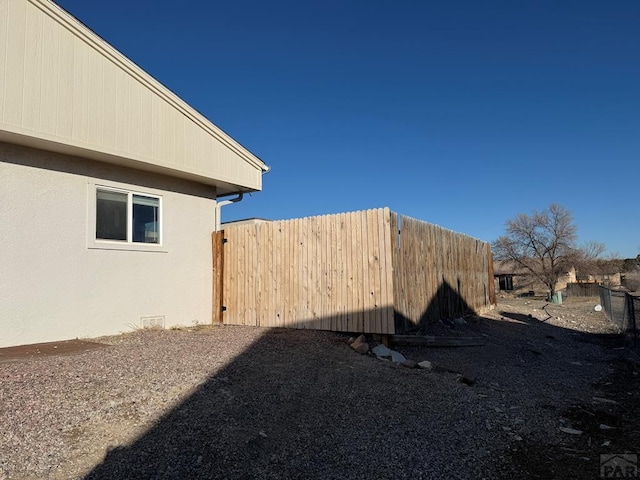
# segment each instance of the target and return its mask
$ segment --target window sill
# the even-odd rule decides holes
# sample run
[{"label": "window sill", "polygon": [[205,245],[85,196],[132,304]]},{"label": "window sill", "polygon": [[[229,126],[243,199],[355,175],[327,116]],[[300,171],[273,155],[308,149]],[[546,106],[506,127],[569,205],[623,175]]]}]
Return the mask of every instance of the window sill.
[{"label": "window sill", "polygon": [[139,251],[159,253],[169,253],[165,246],[160,245],[140,243],[124,243],[104,241],[104,242],[95,241],[86,246],[88,249],[109,250],[134,251]]}]

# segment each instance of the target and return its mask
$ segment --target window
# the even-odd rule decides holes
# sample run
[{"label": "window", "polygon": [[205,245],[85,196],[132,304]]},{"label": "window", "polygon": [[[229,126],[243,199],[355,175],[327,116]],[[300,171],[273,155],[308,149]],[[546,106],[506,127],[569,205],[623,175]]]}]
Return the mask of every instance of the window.
[{"label": "window", "polygon": [[161,244],[161,197],[157,196],[104,187],[96,187],[95,194],[95,241],[107,241],[120,242],[128,244]]}]

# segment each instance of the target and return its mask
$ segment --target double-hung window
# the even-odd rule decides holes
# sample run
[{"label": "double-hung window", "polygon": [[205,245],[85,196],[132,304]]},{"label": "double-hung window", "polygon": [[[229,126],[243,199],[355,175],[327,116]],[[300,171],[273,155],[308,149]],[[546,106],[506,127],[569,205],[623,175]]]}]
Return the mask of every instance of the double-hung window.
[{"label": "double-hung window", "polygon": [[95,242],[115,242],[123,244],[149,244],[162,245],[161,227],[162,228],[161,220],[162,198],[158,196],[114,188],[96,186],[95,193]]}]

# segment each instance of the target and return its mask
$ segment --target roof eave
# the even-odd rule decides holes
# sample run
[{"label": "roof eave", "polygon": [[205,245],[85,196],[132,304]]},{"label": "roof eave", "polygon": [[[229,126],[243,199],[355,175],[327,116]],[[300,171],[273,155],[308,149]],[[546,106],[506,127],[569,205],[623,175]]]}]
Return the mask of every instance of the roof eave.
[{"label": "roof eave", "polygon": [[128,58],[113,47],[106,41],[75,17],[50,0],[27,0],[32,4],[53,18],[75,35],[81,38],[98,51],[164,100],[245,161],[263,172],[268,172],[269,168],[261,159],[252,153],[214,124],[161,83],[150,75]]}]

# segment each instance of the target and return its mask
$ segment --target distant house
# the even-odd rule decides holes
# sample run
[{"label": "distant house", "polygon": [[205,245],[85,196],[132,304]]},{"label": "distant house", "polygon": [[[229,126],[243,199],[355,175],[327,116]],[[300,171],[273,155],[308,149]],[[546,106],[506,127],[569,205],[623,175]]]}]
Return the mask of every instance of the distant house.
[{"label": "distant house", "polygon": [[499,291],[514,291],[514,286],[513,282],[514,274],[502,274],[496,274],[494,275],[497,280],[498,284],[496,289]]},{"label": "distant house", "polygon": [[622,276],[621,272],[615,272],[613,271],[609,273],[597,273],[591,274],[577,275],[576,281],[579,283],[593,283],[610,287],[616,287],[622,285]]},{"label": "distant house", "polygon": [[212,263],[211,234],[218,219],[217,198],[261,190],[264,163],[64,10],[49,0],[7,0],[0,2],[0,56],[3,62],[0,73],[0,346],[5,346],[112,334],[147,325],[186,325],[210,323],[212,312]]},{"label": "distant house", "polygon": [[494,263],[494,273],[495,287],[496,291],[509,292],[523,288],[529,285],[529,283],[526,278],[526,272],[520,267],[511,262],[495,260]]},{"label": "distant house", "polygon": [[[530,291],[542,293],[547,291],[547,286],[534,279],[526,269],[512,261],[496,261],[494,263],[494,274],[496,291],[501,291],[512,292],[516,294],[528,293]],[[622,274],[612,269],[602,269],[602,267],[593,267],[602,270],[598,273],[581,273],[576,271],[576,268],[573,267],[558,278],[555,288],[556,291],[562,291],[567,289],[568,285],[577,284],[590,284],[603,285],[609,287],[619,287],[622,283]]]},{"label": "distant house", "polygon": [[227,226],[245,225],[252,224],[258,224],[266,222],[270,222],[271,220],[255,217],[251,217],[253,218],[249,218],[223,222],[222,223],[221,227],[224,228]]},{"label": "distant house", "polygon": [[[511,261],[502,261],[496,260],[494,263],[494,274],[496,291],[505,291],[520,294],[532,292],[543,293],[547,292],[548,287],[532,277],[529,271],[525,268]],[[556,291],[564,290],[567,286],[567,284],[576,282],[576,273],[574,267],[564,274],[560,275],[555,287]]]}]

